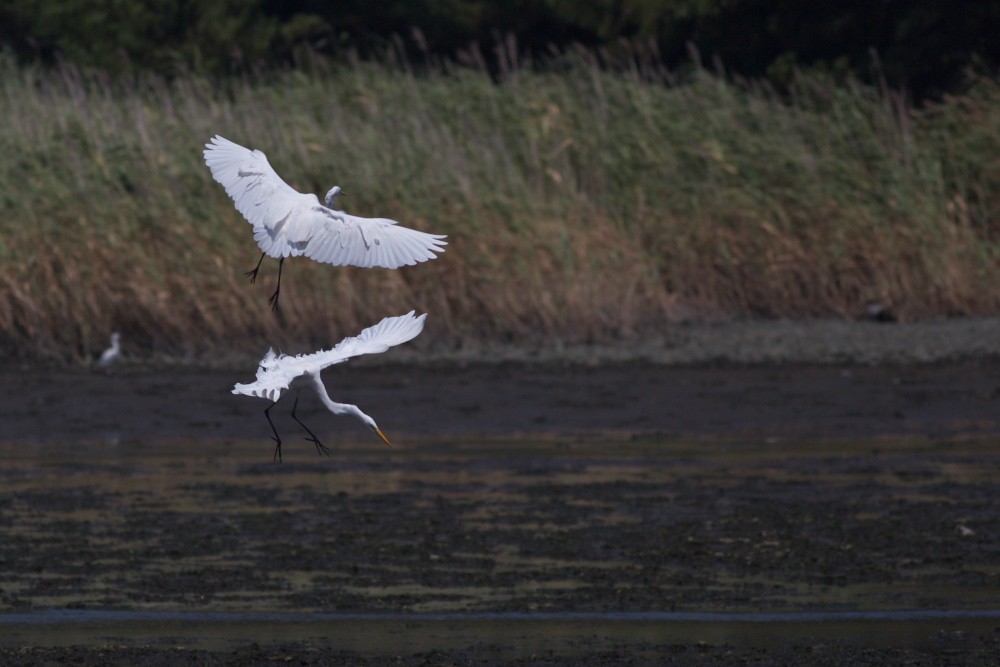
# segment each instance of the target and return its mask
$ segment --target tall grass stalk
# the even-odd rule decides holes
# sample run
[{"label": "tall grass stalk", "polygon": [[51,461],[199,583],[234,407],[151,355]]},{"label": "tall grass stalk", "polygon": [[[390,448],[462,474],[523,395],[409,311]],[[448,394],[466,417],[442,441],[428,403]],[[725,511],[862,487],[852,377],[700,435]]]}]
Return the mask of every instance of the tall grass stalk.
[{"label": "tall grass stalk", "polygon": [[[683,319],[729,316],[854,317],[871,301],[889,305],[903,318],[1000,313],[1000,87],[995,80],[978,80],[967,94],[917,112],[890,91],[802,78],[790,98],[695,69],[676,82],[654,74],[611,72],[580,57],[548,72],[511,71],[498,83],[479,70],[455,68],[415,76],[406,69],[363,63],[328,69],[320,66],[223,82],[145,77],[116,82],[69,67],[44,72],[0,62],[0,208],[0,347],[6,357],[84,359],[105,345],[109,331],[122,331],[132,350],[201,356],[224,350],[263,351],[270,343],[292,352],[328,345],[382,318],[415,309],[432,313],[422,344],[456,345],[466,341],[595,340],[643,335]],[[278,267],[268,259],[254,287],[242,276],[259,258],[248,226],[202,162],[202,145],[215,133],[266,152],[272,165],[294,188],[318,194],[339,183],[351,213],[394,218],[409,226],[449,235],[448,251],[435,261],[394,271],[332,267],[302,260],[286,262],[280,316],[266,308]]]}]

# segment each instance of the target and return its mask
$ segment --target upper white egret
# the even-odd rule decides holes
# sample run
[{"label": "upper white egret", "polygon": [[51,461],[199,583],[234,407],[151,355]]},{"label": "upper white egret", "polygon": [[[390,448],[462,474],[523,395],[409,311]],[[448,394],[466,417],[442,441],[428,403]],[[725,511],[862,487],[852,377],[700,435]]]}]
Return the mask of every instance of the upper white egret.
[{"label": "upper white egret", "polygon": [[322,263],[395,269],[404,265],[413,265],[436,257],[435,253],[444,251],[445,237],[398,226],[396,220],[358,217],[334,209],[335,197],[345,194],[335,185],[325,196],[326,206],[322,205],[314,194],[302,194],[285,183],[272,168],[263,152],[248,149],[217,135],[206,146],[204,158],[215,180],[224,186],[239,212],[253,225],[255,239],[263,252],[257,266],[247,273],[253,284],[264,255],[279,259],[278,285],[269,302],[277,310],[282,266],[285,258],[303,255]]},{"label": "upper white egret", "polygon": [[98,364],[102,367],[108,367],[117,361],[120,356],[120,334],[117,332],[111,334],[111,346],[104,351],[99,359]]},{"label": "upper white egret", "polygon": [[[255,382],[248,384],[236,383],[232,393],[267,398],[274,402],[263,412],[272,428],[276,445],[274,458],[281,461],[281,440],[268,413],[288,389],[300,389],[305,386],[311,386],[323,404],[335,415],[353,415],[377,434],[388,445],[392,446],[373,420],[355,405],[332,402],[319,375],[328,366],[343,362],[355,356],[385,352],[391,347],[411,340],[422,331],[426,314],[414,318],[414,310],[405,315],[385,318],[376,325],[366,328],[356,337],[348,337],[331,349],[306,355],[288,356],[284,354],[275,354],[272,347],[260,362]],[[321,454],[330,452],[308,428],[295,415],[298,397],[290,415],[312,436],[305,439],[314,443]]]}]

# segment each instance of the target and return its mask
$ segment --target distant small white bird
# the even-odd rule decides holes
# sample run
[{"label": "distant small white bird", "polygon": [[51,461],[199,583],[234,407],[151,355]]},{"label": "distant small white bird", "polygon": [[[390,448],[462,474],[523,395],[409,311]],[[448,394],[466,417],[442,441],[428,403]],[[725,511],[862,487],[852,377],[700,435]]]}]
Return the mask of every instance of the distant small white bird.
[{"label": "distant small white bird", "polygon": [[335,185],[325,196],[326,207],[321,204],[315,194],[302,194],[285,183],[272,168],[263,152],[246,148],[217,135],[206,146],[204,158],[215,180],[222,184],[238,210],[253,226],[254,238],[263,252],[257,266],[246,274],[254,282],[264,255],[279,259],[278,285],[269,302],[277,310],[283,261],[287,257],[305,256],[322,263],[394,269],[435,258],[445,248],[444,235],[435,235],[399,226],[391,219],[357,217],[334,209],[335,197],[345,194]]},{"label": "distant small white bird", "polygon": [[[333,402],[328,395],[320,376],[321,371],[328,366],[343,362],[354,356],[386,352],[390,347],[404,343],[416,337],[423,329],[426,314],[414,318],[414,310],[405,315],[385,318],[377,324],[363,330],[359,336],[346,338],[332,349],[306,355],[288,356],[284,354],[275,355],[272,347],[259,364],[255,382],[248,384],[237,383],[231,393],[270,399],[273,403],[263,411],[273,431],[276,444],[274,459],[281,460],[281,440],[268,413],[288,389],[298,390],[305,386],[311,386],[323,404],[335,415],[352,415],[360,420],[377,434],[387,445],[391,446],[388,440],[371,418],[354,405]],[[319,453],[330,453],[312,431],[296,417],[297,397],[291,415],[311,436],[305,439],[315,444]]]},{"label": "distant small white bird", "polygon": [[111,346],[105,350],[103,352],[98,362],[101,367],[108,367],[117,362],[120,357],[120,334],[117,332],[111,334]]}]

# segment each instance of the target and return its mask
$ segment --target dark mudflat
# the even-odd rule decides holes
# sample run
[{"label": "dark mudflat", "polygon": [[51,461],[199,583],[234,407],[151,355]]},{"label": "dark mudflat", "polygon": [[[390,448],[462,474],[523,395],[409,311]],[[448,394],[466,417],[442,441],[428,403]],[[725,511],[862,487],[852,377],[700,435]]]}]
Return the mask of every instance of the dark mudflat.
[{"label": "dark mudflat", "polygon": [[[609,431],[674,436],[694,435],[802,437],[861,437],[884,434],[994,433],[1000,430],[1000,361],[990,359],[951,364],[886,366],[814,365],[711,367],[672,367],[634,363],[591,367],[577,364],[473,364],[462,366],[336,366],[324,372],[324,380],[334,400],[355,403],[376,419],[385,434],[494,436],[511,434]],[[226,371],[145,370],[127,366],[109,373],[0,370],[0,417],[4,425],[0,440],[32,442],[109,439],[259,439],[266,445],[271,434],[262,413],[269,401],[230,394],[233,384],[253,380],[253,369]],[[327,415],[310,392],[304,391],[299,412],[305,422],[354,437],[361,431],[356,421]],[[291,410],[291,396],[272,412],[277,421]]]},{"label": "dark mudflat", "polygon": [[[328,415],[305,393],[298,414],[334,451],[321,458],[280,405],[272,413],[286,440],[284,464],[273,464],[264,402],[227,394],[233,382],[249,380],[246,373],[120,370],[117,374],[6,371],[0,375],[4,465],[0,495],[0,601],[7,613],[65,609],[289,612],[311,614],[412,614],[419,635],[421,614],[674,611],[717,612],[992,609],[1000,607],[1000,439],[997,435],[1000,365],[986,362],[949,365],[884,367],[817,366],[698,368],[651,366],[505,365],[429,368],[389,366],[336,369],[325,377],[334,398],[361,404],[395,443],[390,451],[355,422]],[[614,639],[586,625],[579,637],[551,644],[523,629],[493,641],[459,632],[439,646],[385,643],[385,651],[346,648],[333,637],[279,641],[266,627],[219,646],[197,629],[144,642],[106,631],[60,638],[59,628],[0,626],[2,664],[538,664],[985,665],[1000,662],[1000,624],[941,621],[881,634],[814,625],[777,639],[766,627],[681,640],[668,633]]]}]

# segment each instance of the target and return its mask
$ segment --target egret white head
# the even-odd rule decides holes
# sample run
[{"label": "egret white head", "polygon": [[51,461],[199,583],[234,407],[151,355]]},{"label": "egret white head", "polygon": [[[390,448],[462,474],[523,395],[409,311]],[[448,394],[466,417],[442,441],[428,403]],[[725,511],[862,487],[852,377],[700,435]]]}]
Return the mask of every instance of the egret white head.
[{"label": "egret white head", "polygon": [[391,444],[388,439],[379,428],[373,419],[366,414],[360,412],[359,410],[361,420],[387,445],[391,447]]},{"label": "egret white head", "polygon": [[335,201],[336,196],[345,196],[340,187],[341,186],[333,186],[327,193],[325,197],[325,201],[327,208],[334,209],[336,208]]}]

